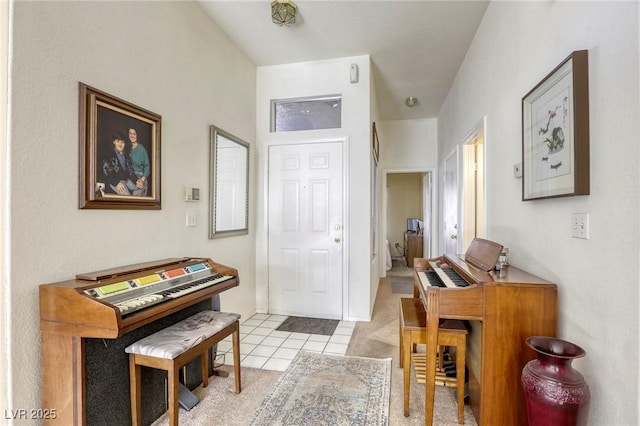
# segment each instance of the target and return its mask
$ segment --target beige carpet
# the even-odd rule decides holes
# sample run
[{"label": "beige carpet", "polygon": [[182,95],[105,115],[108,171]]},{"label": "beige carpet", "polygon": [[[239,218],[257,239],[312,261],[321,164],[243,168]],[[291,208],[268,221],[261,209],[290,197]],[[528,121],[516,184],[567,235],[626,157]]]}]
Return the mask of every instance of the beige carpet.
[{"label": "beige carpet", "polygon": [[[424,425],[424,385],[416,383],[412,373],[410,408],[410,417],[403,417],[403,383],[402,370],[398,366],[398,300],[406,295],[392,293],[389,279],[382,279],[378,292],[371,322],[358,322],[346,355],[379,358],[392,358],[389,418],[389,425]],[[234,383],[232,368],[224,366],[224,369],[232,372],[228,378],[212,377],[207,388],[198,387],[194,392],[202,401],[190,411],[180,410],[180,424],[186,426],[236,425],[241,426],[249,425],[264,398],[268,395],[282,373],[273,371],[242,368],[242,392],[238,394],[233,393]],[[437,387],[434,414],[434,425],[440,426],[457,425],[457,408],[452,389]],[[465,425],[477,425],[470,408],[465,406]],[[166,414],[155,422],[153,426],[164,426],[169,424]]]}]

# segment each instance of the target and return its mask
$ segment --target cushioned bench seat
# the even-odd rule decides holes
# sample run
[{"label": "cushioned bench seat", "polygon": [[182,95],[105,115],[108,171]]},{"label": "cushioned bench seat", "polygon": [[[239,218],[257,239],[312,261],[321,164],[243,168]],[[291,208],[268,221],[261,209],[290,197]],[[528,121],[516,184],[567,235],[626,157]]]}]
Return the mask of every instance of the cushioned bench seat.
[{"label": "cushioned bench seat", "polygon": [[212,311],[202,311],[180,322],[139,340],[125,348],[125,352],[167,359],[174,359],[181,354],[239,320],[240,314]]},{"label": "cushioned bench seat", "polygon": [[233,349],[236,392],[241,392],[239,348],[239,322],[240,314],[211,311],[207,310],[198,313],[180,322],[146,337],[126,347],[124,352],[129,353],[130,367],[132,422],[134,426],[141,424],[141,366],[149,367],[166,370],[168,375],[169,399],[169,417],[171,426],[177,426],[178,422],[179,376],[179,369],[184,365],[198,356],[201,356],[203,388],[208,385],[208,351],[216,344],[229,335],[233,335]]}]

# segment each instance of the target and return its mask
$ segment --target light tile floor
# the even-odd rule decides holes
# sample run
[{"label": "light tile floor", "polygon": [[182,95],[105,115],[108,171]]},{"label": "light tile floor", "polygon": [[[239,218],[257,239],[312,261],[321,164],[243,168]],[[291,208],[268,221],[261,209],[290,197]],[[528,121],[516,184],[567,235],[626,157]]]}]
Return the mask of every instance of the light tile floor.
[{"label": "light tile floor", "polygon": [[[305,351],[335,355],[345,355],[350,340],[356,323],[349,321],[340,321],[332,336],[303,333],[286,332],[275,330],[289,317],[281,315],[256,314],[240,324],[240,353],[241,365],[245,367],[281,371],[286,370],[290,363],[300,351]],[[230,335],[217,345],[217,362],[221,361],[220,355],[224,354],[224,364],[233,365],[232,339]]]}]

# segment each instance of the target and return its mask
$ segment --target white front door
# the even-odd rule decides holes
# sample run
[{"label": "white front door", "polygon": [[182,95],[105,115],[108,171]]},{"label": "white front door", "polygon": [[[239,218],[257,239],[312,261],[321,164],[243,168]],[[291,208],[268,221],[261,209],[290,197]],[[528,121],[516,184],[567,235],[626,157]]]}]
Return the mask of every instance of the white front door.
[{"label": "white front door", "polygon": [[458,252],[458,157],[458,150],[457,148],[445,159],[444,176],[444,188],[443,192],[444,206],[444,222],[443,237],[445,254],[457,254]]},{"label": "white front door", "polygon": [[310,317],[342,319],[343,264],[343,146],[341,142],[328,142],[269,146],[268,185],[269,313]]}]

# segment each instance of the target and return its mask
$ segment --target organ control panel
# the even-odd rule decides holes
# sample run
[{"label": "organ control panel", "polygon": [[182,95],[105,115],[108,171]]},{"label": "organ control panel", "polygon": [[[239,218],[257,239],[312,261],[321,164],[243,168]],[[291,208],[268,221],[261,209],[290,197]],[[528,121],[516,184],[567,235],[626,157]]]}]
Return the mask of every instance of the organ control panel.
[{"label": "organ control panel", "polygon": [[174,269],[160,271],[140,277],[88,289],[83,291],[86,295],[111,304],[118,308],[123,316],[129,315],[139,310],[147,308],[171,299],[175,299],[216,284],[233,279],[234,275],[225,275],[215,272],[207,262],[201,262],[193,265],[178,267]]}]

